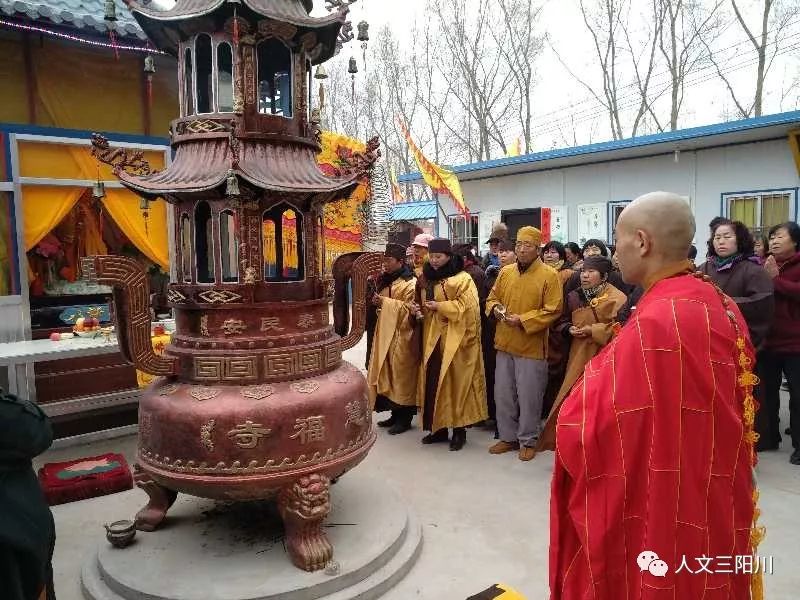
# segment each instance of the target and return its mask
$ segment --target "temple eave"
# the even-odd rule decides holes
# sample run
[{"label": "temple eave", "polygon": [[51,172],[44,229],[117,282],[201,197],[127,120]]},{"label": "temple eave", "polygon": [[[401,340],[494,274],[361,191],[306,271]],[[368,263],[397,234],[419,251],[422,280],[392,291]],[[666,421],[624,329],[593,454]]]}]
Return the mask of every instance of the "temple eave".
[{"label": "temple eave", "polygon": [[[206,175],[202,182],[181,182],[179,178],[172,178],[168,172],[161,172],[154,175],[141,177],[123,173],[118,174],[120,181],[125,187],[138,194],[151,199],[161,197],[188,195],[209,192],[226,184],[228,170],[222,170],[216,173]],[[307,194],[327,194],[339,192],[348,192],[358,184],[357,177],[347,178],[330,178],[321,173],[321,177],[328,179],[304,182],[294,181],[284,181],[272,178],[267,179],[250,174],[241,169],[233,169],[234,173],[249,184],[261,190],[268,192]]]}]

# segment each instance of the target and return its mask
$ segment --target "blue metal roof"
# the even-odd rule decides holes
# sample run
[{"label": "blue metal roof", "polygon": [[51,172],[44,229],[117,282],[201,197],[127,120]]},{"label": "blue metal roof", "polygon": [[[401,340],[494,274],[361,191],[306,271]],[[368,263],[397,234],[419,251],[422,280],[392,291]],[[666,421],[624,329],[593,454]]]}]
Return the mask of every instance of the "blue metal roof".
[{"label": "blue metal roof", "polygon": [[[657,144],[685,141],[700,138],[744,131],[779,125],[800,124],[800,111],[791,111],[778,114],[684,129],[643,136],[573,147],[557,149],[513,157],[508,157],[456,166],[451,169],[454,173],[468,173],[488,169],[533,163],[562,158],[576,157],[603,152],[615,151]],[[398,182],[415,182],[421,180],[420,174],[416,172],[399,176]]]},{"label": "blue metal roof", "polygon": [[397,203],[393,207],[391,220],[395,221],[409,221],[431,219],[437,218],[437,206],[435,201],[424,201],[422,202],[415,202]]}]

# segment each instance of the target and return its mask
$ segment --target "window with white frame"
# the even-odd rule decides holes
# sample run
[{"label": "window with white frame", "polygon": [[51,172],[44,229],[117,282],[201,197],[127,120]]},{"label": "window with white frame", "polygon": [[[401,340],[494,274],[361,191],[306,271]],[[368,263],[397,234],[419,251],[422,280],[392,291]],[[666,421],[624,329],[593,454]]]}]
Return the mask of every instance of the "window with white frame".
[{"label": "window with white frame", "polygon": [[723,195],[723,210],[727,218],[742,222],[755,233],[765,233],[771,227],[787,221],[795,220],[797,197],[797,189],[784,189],[754,192],[732,193]]},{"label": "window with white frame", "polygon": [[464,215],[455,215],[448,218],[451,243],[456,244],[462,244],[467,243],[471,244],[475,247],[479,247],[478,242],[479,235],[478,228],[478,215],[469,215],[469,223]]}]

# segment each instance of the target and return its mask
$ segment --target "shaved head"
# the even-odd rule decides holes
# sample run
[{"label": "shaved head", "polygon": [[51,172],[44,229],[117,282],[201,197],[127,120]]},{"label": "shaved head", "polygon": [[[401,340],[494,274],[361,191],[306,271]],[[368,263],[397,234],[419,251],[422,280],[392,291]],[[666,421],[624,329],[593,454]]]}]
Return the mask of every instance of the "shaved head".
[{"label": "shaved head", "polygon": [[618,220],[616,228],[618,260],[624,280],[629,283],[642,285],[648,277],[670,265],[686,260],[695,232],[695,220],[687,199],[676,194],[664,192],[652,192],[639,197],[624,209]]}]

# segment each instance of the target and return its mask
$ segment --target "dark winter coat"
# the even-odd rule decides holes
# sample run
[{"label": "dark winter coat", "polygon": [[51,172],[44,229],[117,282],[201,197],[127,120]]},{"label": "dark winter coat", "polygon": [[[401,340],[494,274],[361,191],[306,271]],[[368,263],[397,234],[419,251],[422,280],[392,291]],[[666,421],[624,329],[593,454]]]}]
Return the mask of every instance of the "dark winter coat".
[{"label": "dark winter coat", "polygon": [[773,324],[767,337],[766,348],[771,351],[783,354],[800,354],[800,252],[779,266],[779,275],[773,279],[775,294],[775,314]]},{"label": "dark winter coat", "polygon": [[4,600],[36,600],[47,584],[48,598],[52,597],[52,573],[51,562],[55,539],[55,529],[52,515],[33,470],[31,460],[49,447],[52,440],[52,430],[46,416],[36,404],[5,394],[0,389],[0,597]]},{"label": "dark winter coat", "polygon": [[775,302],[773,282],[763,267],[748,259],[744,259],[734,264],[729,268],[718,271],[712,260],[703,263],[698,270],[711,278],[722,291],[736,302],[747,323],[753,345],[757,351],[763,348],[773,321],[775,310]]}]

